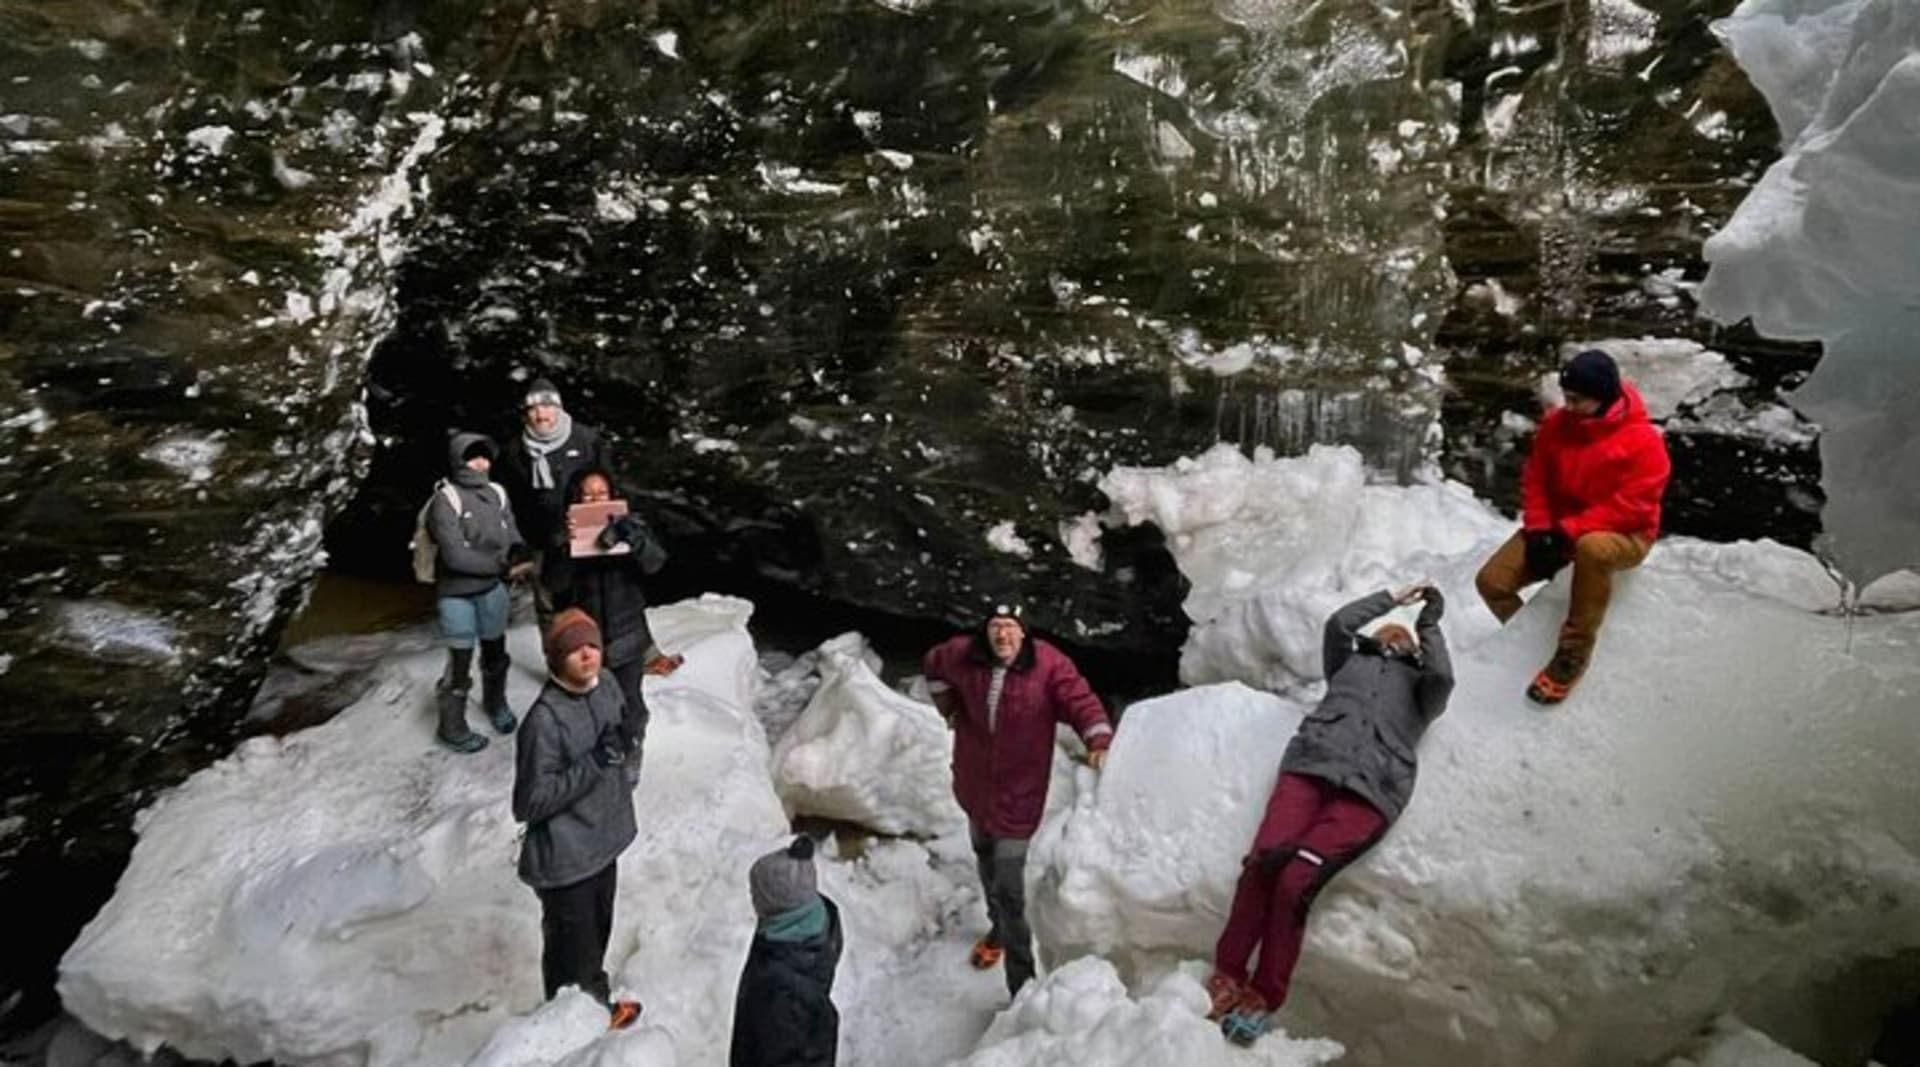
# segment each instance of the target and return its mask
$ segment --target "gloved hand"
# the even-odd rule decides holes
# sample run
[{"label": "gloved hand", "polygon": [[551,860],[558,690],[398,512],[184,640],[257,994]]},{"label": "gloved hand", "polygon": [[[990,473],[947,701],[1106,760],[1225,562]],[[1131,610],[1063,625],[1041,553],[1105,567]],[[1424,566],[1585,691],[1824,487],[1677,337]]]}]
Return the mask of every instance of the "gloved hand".
[{"label": "gloved hand", "polygon": [[1541,580],[1550,579],[1566,566],[1571,557],[1572,545],[1569,539],[1557,530],[1528,531],[1524,534],[1526,567],[1531,578]]},{"label": "gloved hand", "polygon": [[591,758],[602,768],[610,768],[622,765],[625,761],[629,749],[623,729],[617,724],[604,728],[590,751]]},{"label": "gloved hand", "polygon": [[1085,762],[1089,767],[1097,772],[1102,770],[1106,759],[1107,749],[1095,749],[1088,751]]},{"label": "gloved hand", "polygon": [[631,544],[635,539],[635,528],[639,521],[630,515],[610,516],[607,523],[595,542],[603,549],[610,549],[621,543]]},{"label": "gloved hand", "polygon": [[1444,597],[1438,588],[1429,586],[1422,590],[1423,604],[1416,622],[1416,627],[1425,627],[1437,624],[1445,611]]}]

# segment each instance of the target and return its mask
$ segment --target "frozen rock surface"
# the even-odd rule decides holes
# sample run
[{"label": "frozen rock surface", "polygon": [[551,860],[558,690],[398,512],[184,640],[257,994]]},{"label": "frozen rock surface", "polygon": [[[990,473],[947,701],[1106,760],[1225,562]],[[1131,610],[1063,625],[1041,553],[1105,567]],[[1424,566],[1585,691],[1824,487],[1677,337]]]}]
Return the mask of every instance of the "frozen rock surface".
[{"label": "frozen rock surface", "polygon": [[1783,152],[1731,219],[1705,246],[1711,269],[1699,294],[1702,312],[1728,324],[1749,318],[1768,337],[1824,341],[1825,355],[1811,379],[1795,395],[1795,405],[1822,426],[1821,451],[1827,498],[1823,519],[1835,560],[1859,583],[1920,560],[1920,426],[1909,398],[1920,391],[1920,360],[1912,359],[1911,338],[1920,332],[1920,315],[1910,298],[1920,278],[1912,250],[1920,239],[1920,218],[1911,209],[1920,169],[1920,5],[1889,0],[1748,0],[1714,27],[1772,106],[1781,129]]},{"label": "frozen rock surface", "polygon": [[1222,450],[1166,470],[1117,472],[1106,483],[1126,513],[1162,517],[1197,606],[1187,674],[1261,684],[1279,697],[1226,681],[1132,706],[1100,779],[1056,778],[1066,809],[1035,839],[1033,922],[1053,959],[1100,953],[1134,976],[1212,954],[1239,865],[1289,737],[1318,694],[1314,656],[1324,615],[1343,601],[1400,582],[1429,578],[1446,591],[1458,684],[1448,713],[1422,743],[1420,785],[1409,810],[1380,847],[1321,898],[1286,1021],[1290,1029],[1338,1038],[1356,1064],[1618,1064],[1666,1056],[1717,1015],[1730,1009],[1769,1029],[1802,1021],[1807,992],[1860,964],[1920,948],[1920,830],[1907,815],[1920,800],[1911,712],[1920,696],[1920,616],[1910,613],[1845,620],[1823,613],[1835,591],[1810,556],[1774,545],[1662,541],[1643,567],[1620,578],[1596,663],[1568,705],[1545,713],[1523,700],[1524,682],[1548,655],[1567,599],[1564,576],[1500,630],[1470,592],[1472,571],[1512,525],[1449,486],[1364,487],[1353,454],[1321,449],[1304,459],[1247,461]]},{"label": "frozen rock surface", "polygon": [[963,828],[965,819],[953,797],[950,762],[951,734],[930,706],[890,689],[875,672],[873,654],[860,634],[848,632],[823,644],[818,651],[821,683],[806,708],[773,748],[774,785],[782,800],[797,814],[821,816],[852,822],[883,833],[931,837]]}]

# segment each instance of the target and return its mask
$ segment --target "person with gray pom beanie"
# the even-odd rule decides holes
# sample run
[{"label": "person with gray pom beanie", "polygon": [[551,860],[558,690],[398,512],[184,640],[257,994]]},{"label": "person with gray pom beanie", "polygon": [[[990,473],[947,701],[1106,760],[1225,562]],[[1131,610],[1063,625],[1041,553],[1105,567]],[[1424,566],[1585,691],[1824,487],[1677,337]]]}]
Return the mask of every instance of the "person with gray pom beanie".
[{"label": "person with gray pom beanie", "polygon": [[749,869],[749,889],[757,920],[756,932],[738,985],[729,1067],[831,1067],[836,1062],[839,1017],[830,995],[844,939],[837,905],[818,891],[813,838],[801,834],[785,847],[761,857]]}]

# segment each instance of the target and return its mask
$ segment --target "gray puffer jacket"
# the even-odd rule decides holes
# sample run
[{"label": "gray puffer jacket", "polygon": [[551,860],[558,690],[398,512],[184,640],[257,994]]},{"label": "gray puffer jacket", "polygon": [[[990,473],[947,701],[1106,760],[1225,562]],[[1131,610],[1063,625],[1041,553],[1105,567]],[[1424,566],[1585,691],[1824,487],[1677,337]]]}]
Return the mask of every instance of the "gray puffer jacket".
[{"label": "gray puffer jacket", "polygon": [[447,481],[454,487],[462,505],[457,514],[437,487],[428,510],[428,531],[436,544],[435,594],[440,597],[469,596],[486,593],[503,578],[515,549],[525,550],[510,506],[501,506],[507,494],[484,474],[467,468],[461,457],[467,446],[484,439],[479,434],[455,434],[449,441],[450,471]]},{"label": "gray puffer jacket", "polygon": [[1350,603],[1328,618],[1323,635],[1323,658],[1328,690],[1316,709],[1305,720],[1286,751],[1280,770],[1318,778],[1361,795],[1391,822],[1400,817],[1414,790],[1417,766],[1414,750],[1428,726],[1444,712],[1454,683],[1447,643],[1439,623],[1443,605],[1437,593],[1423,606],[1416,628],[1420,649],[1417,660],[1386,655],[1376,642],[1358,635],[1359,628],[1395,607],[1392,594],[1383,591]]},{"label": "gray puffer jacket", "polygon": [[512,811],[515,819],[528,825],[517,869],[522,880],[536,890],[570,885],[593,875],[618,858],[637,833],[630,784],[620,766],[602,767],[590,754],[603,732],[623,722],[624,696],[610,675],[603,674],[595,687],[586,694],[574,693],[549,679],[518,729]]}]

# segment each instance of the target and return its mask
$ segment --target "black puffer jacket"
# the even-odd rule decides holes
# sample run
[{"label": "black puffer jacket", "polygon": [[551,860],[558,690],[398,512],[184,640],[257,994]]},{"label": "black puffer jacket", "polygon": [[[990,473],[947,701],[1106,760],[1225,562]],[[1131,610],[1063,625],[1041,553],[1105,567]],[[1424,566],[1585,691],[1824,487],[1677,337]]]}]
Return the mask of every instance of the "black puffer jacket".
[{"label": "black puffer jacket", "polygon": [[831,1067],[836,1063],[839,1015],[831,999],[832,984],[844,941],[839,911],[833,901],[824,897],[829,917],[827,933],[813,941],[773,942],[756,933],[740,982],[736,1001],[729,1067]]},{"label": "black puffer jacket", "polygon": [[1317,708],[1304,721],[1286,751],[1280,770],[1315,777],[1361,795],[1391,822],[1398,818],[1413,793],[1417,767],[1415,748],[1428,726],[1444,712],[1454,684],[1449,652],[1440,625],[1442,603],[1436,592],[1422,609],[1416,628],[1420,649],[1417,661],[1386,655],[1372,639],[1358,636],[1359,628],[1395,607],[1392,594],[1383,591],[1350,603],[1328,618],[1323,635],[1323,663],[1328,689]]},{"label": "black puffer jacket", "polygon": [[435,593],[439,597],[468,596],[486,593],[503,578],[512,560],[525,549],[510,506],[502,507],[502,487],[489,483],[488,476],[465,466],[462,456],[468,447],[485,439],[479,434],[463,433],[454,435],[449,442],[450,475],[447,480],[455,489],[462,506],[456,511],[437,487],[428,510],[427,529],[436,546]]},{"label": "black puffer jacket", "polygon": [[[603,540],[625,542],[632,550],[626,554],[575,559],[567,556],[565,546],[547,558],[545,573],[558,579],[551,585],[556,609],[579,607],[595,619],[604,635],[603,662],[610,668],[638,662],[654,644],[645,611],[647,604],[642,576],[658,573],[668,556],[644,521],[630,514],[615,521],[613,533],[603,533]],[[591,468],[578,472],[566,499],[576,499],[579,482],[591,473],[610,478],[605,471]]]}]

